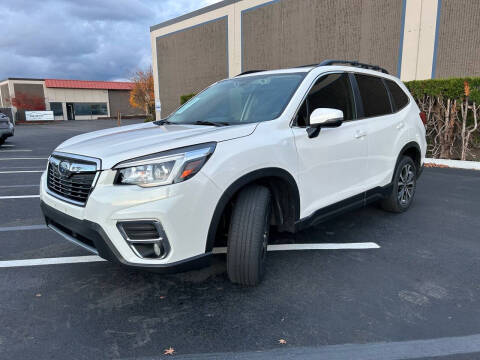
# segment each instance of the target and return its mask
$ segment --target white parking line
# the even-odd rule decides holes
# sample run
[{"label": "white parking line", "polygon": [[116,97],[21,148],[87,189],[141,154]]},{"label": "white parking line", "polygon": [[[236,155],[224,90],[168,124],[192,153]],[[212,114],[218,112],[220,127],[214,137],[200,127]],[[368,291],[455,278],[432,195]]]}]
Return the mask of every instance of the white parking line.
[{"label": "white parking line", "polygon": [[[18,260],[10,260],[0,261],[0,268],[33,266],[74,263],[79,263],[105,261],[103,258],[95,255],[91,255],[87,256],[65,257]],[[306,250],[322,250],[345,249],[372,249],[381,248],[378,244],[371,242],[367,242],[363,243],[342,243],[304,244],[292,244],[268,245],[268,251]],[[218,247],[213,249],[214,254],[226,253],[226,247]]]},{"label": "white parking line", "polygon": [[45,225],[23,225],[25,226],[20,226],[4,227],[0,227],[0,232],[12,231],[16,231],[35,230],[40,230],[47,229],[49,228]]},{"label": "white parking line", "polygon": [[39,195],[21,195],[17,196],[0,196],[0,200],[5,199],[15,199],[32,198],[39,198]]},{"label": "white parking line", "polygon": [[45,170],[21,170],[19,171],[0,171],[0,174],[7,174],[24,173],[41,173]]},{"label": "white parking line", "polygon": [[15,147],[15,145],[7,144],[3,144],[5,145],[1,145],[0,148],[5,147]]},{"label": "white parking line", "polygon": [[12,260],[0,261],[0,268],[17,267],[35,266],[46,265],[58,264],[75,263],[81,263],[92,262],[107,261],[99,256],[93,255],[89,256],[66,257],[46,258],[33,259],[19,260]]},{"label": "white parking line", "polygon": [[16,149],[14,150],[0,150],[0,153],[7,152],[30,152],[33,150],[27,149]]},{"label": "white parking line", "polygon": [[21,160],[46,160],[49,158],[39,157],[23,157],[19,158],[0,158],[0,161],[4,161]]},{"label": "white parking line", "polygon": [[[307,250],[332,250],[355,249],[376,249],[381,247],[373,242],[364,242],[362,243],[324,243],[290,244],[286,244],[268,245],[267,251],[284,251]],[[227,247],[218,247],[213,249],[213,253],[219,254],[226,253]]]}]

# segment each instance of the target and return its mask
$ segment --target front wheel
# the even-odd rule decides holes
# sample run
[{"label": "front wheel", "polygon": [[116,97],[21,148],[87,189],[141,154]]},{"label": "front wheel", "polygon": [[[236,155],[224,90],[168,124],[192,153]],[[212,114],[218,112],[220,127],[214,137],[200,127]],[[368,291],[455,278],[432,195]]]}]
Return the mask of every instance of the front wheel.
[{"label": "front wheel", "polygon": [[415,164],[411,158],[406,156],[403,156],[397,166],[394,174],[392,191],[387,198],[384,199],[381,203],[382,208],[388,211],[399,213],[407,210],[413,201],[414,196],[416,189],[417,170]]},{"label": "front wheel", "polygon": [[265,269],[265,262],[269,235],[271,208],[271,194],[268,188],[257,185],[253,185],[246,188],[239,193],[232,214],[228,238],[227,255],[227,270],[230,280],[234,283],[251,286],[259,284],[263,277]]}]

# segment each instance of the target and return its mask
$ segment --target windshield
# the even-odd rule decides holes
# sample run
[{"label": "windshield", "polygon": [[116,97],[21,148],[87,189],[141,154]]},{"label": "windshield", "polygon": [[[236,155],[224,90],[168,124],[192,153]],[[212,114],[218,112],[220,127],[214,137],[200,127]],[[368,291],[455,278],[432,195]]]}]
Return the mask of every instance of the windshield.
[{"label": "windshield", "polygon": [[194,124],[200,122],[210,122],[228,125],[259,122],[275,119],[281,114],[295,91],[307,73],[297,73],[262,75],[235,78],[218,82],[191,99],[167,118],[168,122],[179,124]]}]

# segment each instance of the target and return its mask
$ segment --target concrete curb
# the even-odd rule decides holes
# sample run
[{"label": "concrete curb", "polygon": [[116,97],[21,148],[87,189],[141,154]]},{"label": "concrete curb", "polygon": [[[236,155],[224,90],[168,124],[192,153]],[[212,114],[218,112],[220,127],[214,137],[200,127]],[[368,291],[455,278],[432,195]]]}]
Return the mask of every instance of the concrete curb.
[{"label": "concrete curb", "polygon": [[425,164],[430,164],[444,166],[454,168],[463,169],[476,170],[480,170],[480,162],[474,161],[451,160],[449,159],[441,159],[425,158]]}]

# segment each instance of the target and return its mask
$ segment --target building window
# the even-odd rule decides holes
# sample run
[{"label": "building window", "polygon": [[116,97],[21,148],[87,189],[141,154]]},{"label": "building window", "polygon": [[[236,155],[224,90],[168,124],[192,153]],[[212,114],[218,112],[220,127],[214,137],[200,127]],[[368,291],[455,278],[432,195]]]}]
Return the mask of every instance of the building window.
[{"label": "building window", "polygon": [[107,104],[105,103],[74,103],[75,115],[108,115]]},{"label": "building window", "polygon": [[53,111],[55,117],[56,116],[63,116],[63,110],[62,103],[60,102],[50,102],[50,110]]}]

